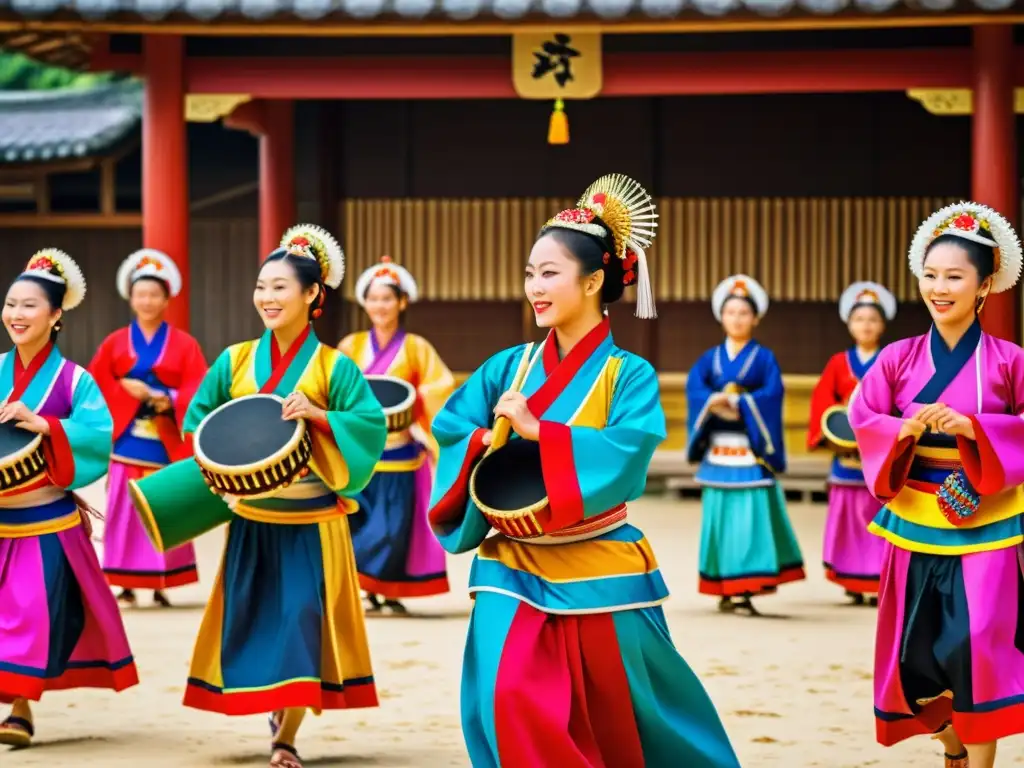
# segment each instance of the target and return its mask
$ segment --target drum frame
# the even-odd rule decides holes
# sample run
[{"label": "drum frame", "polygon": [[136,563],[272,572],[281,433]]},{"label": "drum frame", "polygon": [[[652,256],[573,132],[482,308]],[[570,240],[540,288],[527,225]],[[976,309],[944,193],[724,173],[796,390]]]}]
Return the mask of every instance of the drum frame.
[{"label": "drum frame", "polygon": [[387,431],[391,433],[405,431],[413,425],[413,411],[418,395],[416,389],[408,382],[402,378],[388,375],[365,375],[366,381],[390,381],[398,384],[407,390],[407,396],[402,402],[394,406],[382,407],[387,423]]},{"label": "drum frame", "polygon": [[[294,420],[295,428],[292,436],[285,445],[263,460],[244,465],[224,465],[210,459],[203,451],[201,445],[201,433],[214,415],[233,404],[246,400],[258,398],[272,398],[283,404],[285,399],[273,394],[257,393],[235,398],[219,406],[208,414],[198,426],[193,436],[193,447],[196,461],[208,483],[217,491],[249,499],[259,499],[273,496],[299,478],[302,470],[312,456],[312,442],[306,420],[302,418]],[[263,474],[276,481],[290,473],[292,477],[286,482],[280,482],[268,490],[251,489],[244,486],[252,484],[247,478],[252,475]]]},{"label": "drum frame", "polygon": [[36,433],[27,445],[7,457],[0,458],[0,490],[5,491],[15,488],[37,477],[45,471],[45,458],[42,445],[43,438],[41,434]]},{"label": "drum frame", "polygon": [[822,413],[820,425],[823,435],[830,445],[839,450],[846,452],[855,452],[859,449],[855,440],[851,441],[839,437],[829,430],[827,426],[828,417],[835,412],[842,412],[846,413],[848,409],[846,405],[837,404],[829,407]]}]

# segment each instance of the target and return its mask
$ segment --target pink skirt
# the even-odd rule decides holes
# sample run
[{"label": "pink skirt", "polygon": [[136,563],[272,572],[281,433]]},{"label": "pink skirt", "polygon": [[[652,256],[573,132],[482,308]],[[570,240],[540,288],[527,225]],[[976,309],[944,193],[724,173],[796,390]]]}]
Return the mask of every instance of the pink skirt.
[{"label": "pink skirt", "polygon": [[115,461],[110,463],[107,510],[105,515],[103,571],[109,584],[126,589],[147,589],[160,590],[199,582],[194,547],[190,542],[165,553],[157,551],[146,533],[129,495],[128,481],[140,478],[156,470]]},{"label": "pink skirt", "polygon": [[118,608],[102,572],[94,550],[84,528],[80,525],[63,532],[32,537],[0,539],[0,702],[9,703],[17,698],[39,700],[44,691],[78,688],[104,688],[119,691],[137,684],[138,677]]},{"label": "pink skirt", "polygon": [[935,733],[951,722],[961,740],[968,744],[983,743],[1024,732],[1024,556],[1020,547],[955,556],[912,553],[885,542],[875,650],[875,716],[878,742],[888,746],[915,735]]},{"label": "pink skirt", "polygon": [[879,578],[882,564],[884,539],[869,532],[868,526],[880,509],[880,503],[873,497],[865,486],[830,485],[829,489],[828,512],[824,533],[823,562],[827,578],[850,592],[865,594],[876,594],[879,589]]}]

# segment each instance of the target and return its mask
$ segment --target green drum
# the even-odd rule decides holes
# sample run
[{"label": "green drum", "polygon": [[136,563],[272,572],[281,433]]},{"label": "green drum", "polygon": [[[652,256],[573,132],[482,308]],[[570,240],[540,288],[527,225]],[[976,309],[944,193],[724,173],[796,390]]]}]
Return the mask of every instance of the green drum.
[{"label": "green drum", "polygon": [[148,535],[158,551],[165,552],[187,543],[230,520],[233,514],[224,500],[210,489],[195,459],[189,458],[171,464],[138,480],[129,481],[130,495]]}]

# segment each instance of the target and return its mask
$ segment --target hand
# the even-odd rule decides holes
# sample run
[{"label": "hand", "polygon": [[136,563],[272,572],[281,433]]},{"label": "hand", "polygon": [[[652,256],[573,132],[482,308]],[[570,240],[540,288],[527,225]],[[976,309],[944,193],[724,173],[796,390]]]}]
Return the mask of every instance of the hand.
[{"label": "hand", "polygon": [[936,430],[938,417],[942,415],[948,407],[942,403],[935,403],[924,406],[911,417],[915,420],[923,423],[929,428]]},{"label": "hand", "polygon": [[970,440],[975,440],[975,436],[974,425],[970,418],[958,412],[947,406],[936,418],[936,424],[939,431],[951,435],[961,436]]},{"label": "hand", "polygon": [[496,417],[503,416],[509,419],[515,432],[522,438],[535,441],[539,440],[540,421],[529,411],[526,398],[521,392],[509,391],[502,395],[493,411]]},{"label": "hand", "polygon": [[730,397],[728,393],[722,392],[717,392],[710,396],[707,402],[707,406],[711,411],[721,407],[730,405]]},{"label": "hand", "polygon": [[226,493],[220,493],[221,496],[231,511],[235,512],[237,506],[241,500],[241,498],[232,494]]},{"label": "hand", "polygon": [[286,420],[296,420],[301,418],[308,420],[326,420],[326,414],[324,410],[316,407],[312,404],[304,393],[297,391],[290,394],[284,401],[282,412],[282,418]]},{"label": "hand", "polygon": [[148,385],[138,379],[125,378],[120,380],[121,386],[134,398],[141,401],[146,401],[152,398],[155,394]]},{"label": "hand", "polygon": [[165,394],[157,393],[155,396],[149,399],[149,403],[157,413],[164,413],[172,409],[172,405],[170,397]]},{"label": "hand", "polygon": [[42,435],[48,435],[50,431],[48,422],[42,417],[34,413],[20,401],[5,404],[0,410],[0,424],[14,422],[17,427]]},{"label": "hand", "polygon": [[481,441],[484,446],[488,447],[492,444],[493,438],[493,431],[487,430],[482,437]]},{"label": "hand", "polygon": [[926,430],[928,425],[924,422],[920,421],[915,418],[910,418],[903,421],[897,440],[901,441],[911,436],[915,440],[919,439]]},{"label": "hand", "polygon": [[727,404],[715,406],[710,409],[710,412],[714,415],[726,421],[730,421],[734,422],[740,420],[741,416],[739,409],[727,403]]}]

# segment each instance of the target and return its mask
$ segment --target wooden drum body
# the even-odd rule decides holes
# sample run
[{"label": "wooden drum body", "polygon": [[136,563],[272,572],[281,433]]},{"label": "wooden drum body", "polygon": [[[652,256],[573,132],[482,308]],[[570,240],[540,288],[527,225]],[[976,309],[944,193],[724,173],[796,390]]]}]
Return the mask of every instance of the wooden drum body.
[{"label": "wooden drum body", "polygon": [[42,444],[43,439],[41,435],[20,428],[11,423],[0,424],[0,491],[10,490],[38,477],[45,471],[45,461]]},{"label": "wooden drum body", "polygon": [[843,455],[857,454],[857,445],[855,435],[848,419],[847,409],[846,405],[835,405],[825,410],[821,419],[821,427],[824,438],[828,447],[838,454]]},{"label": "wooden drum body", "polygon": [[380,402],[387,422],[387,429],[389,433],[403,432],[412,426],[414,419],[414,408],[417,397],[417,392],[411,384],[400,378],[383,375],[367,375],[366,378],[376,399]]},{"label": "wooden drum body", "polygon": [[196,461],[208,485],[216,491],[250,499],[272,496],[301,476],[312,455],[312,441],[304,420],[287,421],[282,418],[283,398],[268,394],[255,394],[241,397],[224,404],[213,411],[198,426],[193,440]]},{"label": "wooden drum body", "polygon": [[477,464],[470,477],[469,492],[473,501],[493,527],[500,532],[515,538],[528,538],[545,535],[550,516],[549,501],[543,478],[539,443],[531,440],[513,439],[504,445],[486,454]]}]

